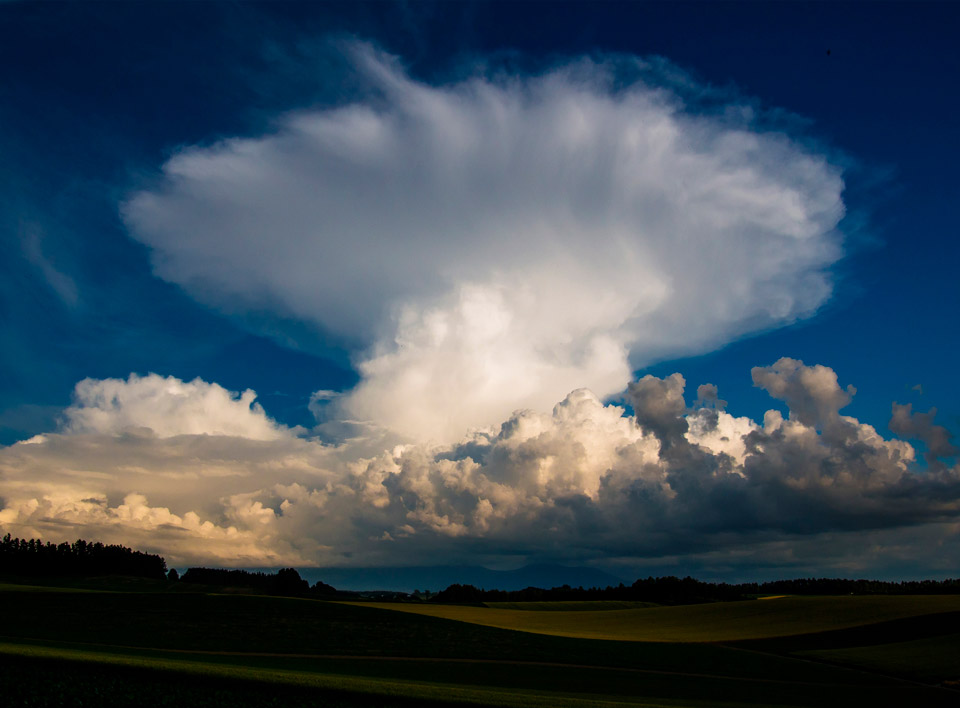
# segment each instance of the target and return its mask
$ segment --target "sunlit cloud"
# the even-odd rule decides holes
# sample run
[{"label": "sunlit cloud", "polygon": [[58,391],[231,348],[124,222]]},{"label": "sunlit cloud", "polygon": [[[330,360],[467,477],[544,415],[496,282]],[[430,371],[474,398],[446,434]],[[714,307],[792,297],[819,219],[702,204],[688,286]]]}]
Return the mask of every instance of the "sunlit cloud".
[{"label": "sunlit cloud", "polygon": [[[587,389],[573,390],[550,410],[520,410],[489,431],[475,431],[453,444],[405,444],[374,452],[363,442],[328,445],[273,423],[254,404],[252,392],[239,398],[212,384],[151,377],[83,382],[60,430],[0,450],[0,528],[18,535],[60,539],[87,536],[144,544],[176,563],[208,562],[229,565],[324,565],[429,564],[498,558],[623,563],[675,557],[775,561],[786,546],[812,549],[830,537],[835,564],[855,566],[862,538],[890,539],[890,530],[922,527],[927,537],[939,539],[935,553],[956,553],[960,495],[960,470],[950,445],[931,446],[930,463],[921,465],[911,442],[887,436],[841,411],[854,393],[829,369],[786,358],[752,371],[755,383],[788,406],[788,416],[770,409],[760,422],[727,413],[715,387],[701,385],[691,405],[683,376],[644,377],[630,384],[625,395],[633,411],[603,401]],[[246,415],[245,433],[181,432],[187,397],[194,402],[211,400],[211,421],[219,415],[235,425]],[[951,437],[931,416],[897,408],[894,419],[908,434],[934,441]],[[124,421],[81,425],[76,421]]]},{"label": "sunlit cloud", "polygon": [[254,402],[257,395],[249,389],[238,396],[214,383],[208,383],[199,379],[189,382],[153,374],[142,377],[132,373],[128,379],[83,380],[77,384],[74,393],[75,403],[64,411],[65,432],[77,434],[113,434],[143,432],[160,437],[183,435],[209,435],[232,436],[255,440],[275,440],[291,433],[287,429],[268,418],[260,405]]},{"label": "sunlit cloud", "polygon": [[831,294],[829,267],[842,256],[843,179],[827,155],[775,128],[761,110],[732,95],[723,100],[671,66],[620,56],[577,59],[536,74],[509,76],[482,69],[459,81],[432,85],[410,76],[398,60],[360,42],[345,46],[363,92],[332,107],[295,112],[279,119],[272,133],[181,149],[165,163],[156,185],[132,194],[121,209],[132,236],[151,247],[154,272],[204,302],[237,315],[259,310],[309,323],[351,348],[362,381],[324,409],[329,417],[367,422],[417,441],[454,441],[467,429],[495,425],[520,408],[547,409],[573,389],[585,386],[602,398],[620,390],[633,369],[668,356],[707,351],[744,335],[809,317]]}]

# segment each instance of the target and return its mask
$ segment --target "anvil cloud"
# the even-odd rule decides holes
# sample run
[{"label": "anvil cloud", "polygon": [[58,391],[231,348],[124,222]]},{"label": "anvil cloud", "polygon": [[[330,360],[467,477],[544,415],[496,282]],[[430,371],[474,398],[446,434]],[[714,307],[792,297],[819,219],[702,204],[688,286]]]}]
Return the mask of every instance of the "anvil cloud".
[{"label": "anvil cloud", "polygon": [[167,161],[157,184],[131,195],[122,210],[132,236],[151,247],[154,271],[202,301],[228,312],[265,311],[311,324],[351,349],[362,382],[333,406],[335,417],[369,422],[415,440],[455,441],[468,428],[495,425],[519,407],[547,408],[575,388],[586,387],[603,397],[621,390],[632,370],[666,356],[707,351],[736,338],[811,315],[832,293],[828,267],[841,256],[842,177],[826,156],[776,130],[752,105],[698,85],[669,66],[616,56],[577,60],[538,74],[509,76],[481,70],[462,80],[434,86],[410,77],[395,58],[357,42],[346,47],[363,94],[328,107],[284,115],[269,135],[226,139],[209,146],[184,147]]}]

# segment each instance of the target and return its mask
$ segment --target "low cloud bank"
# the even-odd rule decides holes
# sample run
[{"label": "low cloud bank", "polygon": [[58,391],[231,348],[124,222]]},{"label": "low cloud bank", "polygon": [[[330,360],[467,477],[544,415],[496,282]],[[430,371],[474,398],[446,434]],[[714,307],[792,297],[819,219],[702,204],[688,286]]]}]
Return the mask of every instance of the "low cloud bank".
[{"label": "low cloud bank", "polygon": [[[248,393],[239,398],[212,384],[151,377],[81,382],[60,430],[0,450],[0,528],[15,535],[56,540],[84,537],[123,542],[164,554],[171,563],[212,563],[228,565],[323,565],[430,564],[504,558],[642,565],[660,559],[705,558],[748,565],[753,554],[789,566],[791,548],[825,546],[830,568],[857,567],[867,553],[879,563],[889,557],[957,559],[960,474],[949,432],[933,423],[933,416],[895,405],[891,428],[924,441],[928,460],[918,464],[915,447],[905,440],[884,437],[873,428],[841,413],[855,389],[840,386],[833,370],[786,358],[752,371],[754,382],[788,407],[788,417],[773,409],[759,422],[729,414],[713,385],[699,386],[695,402],[688,405],[683,376],[645,377],[630,384],[624,395],[634,415],[582,388],[571,392],[549,412],[520,409],[495,429],[471,433],[453,445],[406,444],[370,454],[370,440],[329,446],[270,421]],[[208,423],[191,422],[206,405]]]},{"label": "low cloud bank", "polygon": [[518,408],[546,409],[578,386],[604,397],[620,390],[632,371],[662,357],[706,351],[748,334],[810,316],[832,293],[828,268],[840,258],[843,179],[827,155],[780,130],[756,105],[698,84],[674,67],[623,56],[579,58],[537,74],[513,74],[478,68],[465,79],[432,85],[409,76],[398,59],[358,42],[345,47],[358,93],[329,108],[299,111],[278,119],[274,133],[184,148],[167,161],[155,186],[131,195],[121,209],[132,236],[151,248],[154,272],[203,302],[232,313],[265,312],[313,325],[351,349],[362,382],[329,406],[332,418],[366,421],[419,441],[453,442],[468,428],[498,424]]}]

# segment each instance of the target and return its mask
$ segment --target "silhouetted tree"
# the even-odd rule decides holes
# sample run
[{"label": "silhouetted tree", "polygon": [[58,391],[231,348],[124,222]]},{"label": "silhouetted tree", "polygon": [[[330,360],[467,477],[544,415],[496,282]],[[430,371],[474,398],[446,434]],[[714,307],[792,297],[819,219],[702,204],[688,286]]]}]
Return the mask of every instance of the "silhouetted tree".
[{"label": "silhouetted tree", "polygon": [[194,567],[188,569],[181,578],[182,582],[224,587],[247,588],[266,594],[301,596],[308,594],[330,596],[337,594],[336,589],[319,581],[311,588],[308,582],[302,578],[295,568],[284,568],[273,574],[256,571],[217,569]]},{"label": "silhouetted tree", "polygon": [[920,595],[943,594],[960,594],[960,579],[889,582],[885,581],[818,578],[805,578],[754,583],[729,584],[703,582],[690,577],[665,576],[639,579],[630,586],[621,585],[602,588],[572,588],[568,585],[546,589],[531,587],[516,591],[484,590],[468,585],[455,584],[430,597],[430,601],[444,603],[515,602],[533,602],[575,600],[623,600],[652,602],[662,604],[690,604],[708,602],[744,600],[752,595],[787,594],[805,595],[872,594],[905,594]]},{"label": "silhouetted tree", "polygon": [[88,542],[80,538],[72,544],[62,543],[58,545],[49,542],[45,544],[39,539],[25,540],[13,537],[8,532],[0,542],[0,575],[80,577],[114,575],[162,579],[166,576],[166,563],[161,556],[139,552],[123,546]]},{"label": "silhouetted tree", "polygon": [[309,589],[309,583],[301,578],[297,570],[293,568],[285,568],[278,571],[273,586],[273,592],[277,594],[288,595],[296,595],[305,594]]},{"label": "silhouetted tree", "polygon": [[334,596],[339,593],[334,587],[321,581],[317,581],[310,589],[310,594],[322,597],[327,597]]}]

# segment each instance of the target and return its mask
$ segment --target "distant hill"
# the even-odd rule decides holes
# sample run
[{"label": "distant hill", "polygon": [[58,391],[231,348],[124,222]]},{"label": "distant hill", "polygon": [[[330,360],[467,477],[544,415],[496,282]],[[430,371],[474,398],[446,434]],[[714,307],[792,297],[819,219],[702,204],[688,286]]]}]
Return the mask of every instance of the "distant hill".
[{"label": "distant hill", "polygon": [[332,585],[341,590],[388,590],[404,592],[411,592],[416,589],[438,591],[456,583],[488,589],[518,590],[533,586],[547,588],[568,585],[572,587],[603,587],[619,585],[624,579],[594,568],[539,564],[508,571],[493,570],[479,566],[384,567],[376,568],[300,568],[301,576],[311,583],[319,581]]}]

